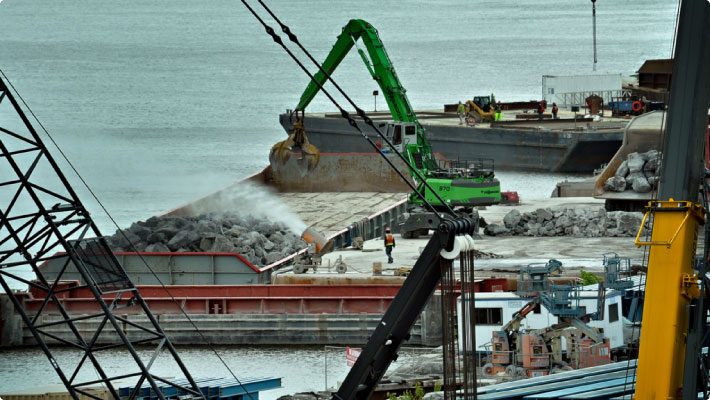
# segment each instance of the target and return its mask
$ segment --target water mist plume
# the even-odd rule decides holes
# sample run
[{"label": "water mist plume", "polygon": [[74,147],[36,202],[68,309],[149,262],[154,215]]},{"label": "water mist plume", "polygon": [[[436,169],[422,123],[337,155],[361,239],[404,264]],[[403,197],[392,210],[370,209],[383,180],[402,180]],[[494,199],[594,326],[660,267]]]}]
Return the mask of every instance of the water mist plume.
[{"label": "water mist plume", "polygon": [[300,236],[307,227],[306,223],[287,206],[277,195],[274,191],[267,187],[251,181],[245,181],[238,183],[212,195],[208,198],[196,201],[189,209],[192,215],[198,215],[213,212],[230,212],[244,216],[250,215],[257,218],[263,218],[282,223],[295,234]]}]

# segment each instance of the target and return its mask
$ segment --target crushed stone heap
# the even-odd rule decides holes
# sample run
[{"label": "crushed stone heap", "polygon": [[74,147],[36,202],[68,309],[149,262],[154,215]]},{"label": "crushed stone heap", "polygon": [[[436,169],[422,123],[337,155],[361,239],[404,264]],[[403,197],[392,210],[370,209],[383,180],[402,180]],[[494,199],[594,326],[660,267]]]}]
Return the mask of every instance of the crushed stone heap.
[{"label": "crushed stone heap", "polygon": [[260,266],[268,265],[308,246],[301,238],[290,231],[284,224],[256,218],[250,216],[246,217],[231,213],[211,213],[192,217],[152,217],[147,220],[133,223],[128,229],[124,229],[125,238],[119,231],[106,239],[114,251],[167,252],[215,252],[238,253],[254,264]]},{"label": "crushed stone heap", "polygon": [[561,209],[540,208],[532,212],[521,213],[517,210],[510,211],[504,218],[504,225],[496,224],[489,224],[485,229],[484,234],[491,236],[563,236],[586,237],[631,237],[636,236],[642,220],[642,214],[637,212],[627,212],[619,211],[607,212],[604,208],[578,209],[569,208]]},{"label": "crushed stone heap", "polygon": [[635,152],[628,154],[627,158],[617,169],[614,176],[607,179],[604,185],[604,191],[623,192],[627,190],[632,190],[638,193],[646,193],[656,189],[658,187],[661,153],[656,150],[651,150],[644,153]]}]

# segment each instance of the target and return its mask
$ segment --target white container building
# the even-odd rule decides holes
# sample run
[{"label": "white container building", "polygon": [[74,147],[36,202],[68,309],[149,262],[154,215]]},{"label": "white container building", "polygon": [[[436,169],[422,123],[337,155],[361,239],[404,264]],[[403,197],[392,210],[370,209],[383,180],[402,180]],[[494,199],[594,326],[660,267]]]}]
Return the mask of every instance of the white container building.
[{"label": "white container building", "polygon": [[600,95],[603,99],[605,104],[612,100],[613,97],[618,97],[622,96],[622,74],[596,74],[594,75],[574,75],[564,76],[542,75],[542,98],[547,101],[549,109],[554,102],[561,108],[568,108],[571,106],[585,106],[585,99],[592,94]]}]

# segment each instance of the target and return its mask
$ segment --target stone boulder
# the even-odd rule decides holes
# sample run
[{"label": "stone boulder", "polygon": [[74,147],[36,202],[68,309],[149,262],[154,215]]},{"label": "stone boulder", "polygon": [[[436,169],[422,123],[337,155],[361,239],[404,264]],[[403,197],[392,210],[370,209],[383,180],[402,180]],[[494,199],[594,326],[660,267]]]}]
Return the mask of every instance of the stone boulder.
[{"label": "stone boulder", "polygon": [[496,236],[505,235],[509,233],[509,229],[508,229],[504,226],[502,226],[498,224],[488,224],[484,229],[484,234],[490,236]]},{"label": "stone boulder", "polygon": [[619,167],[618,166],[616,173],[615,171],[615,176],[618,177],[624,178],[629,172],[628,161],[624,160]]},{"label": "stone boulder", "polygon": [[144,250],[146,252],[155,252],[164,253],[172,251],[164,244],[162,243],[154,243],[146,246]]},{"label": "stone boulder", "polygon": [[636,152],[632,152],[627,157],[627,165],[629,169],[629,173],[640,172],[642,171],[645,161],[643,156]]},{"label": "stone boulder", "polygon": [[507,229],[514,229],[514,227],[520,223],[521,219],[521,213],[517,210],[512,210],[507,214],[505,215],[503,220],[504,224]]},{"label": "stone boulder", "polygon": [[183,230],[178,232],[166,243],[167,247],[174,251],[175,251],[181,248],[186,248],[190,246],[193,242],[199,242],[201,238],[199,234],[192,230]]},{"label": "stone boulder", "polygon": [[604,191],[623,192],[626,188],[626,178],[619,176],[615,176],[606,180],[604,184]]},{"label": "stone boulder", "polygon": [[641,172],[636,174],[630,174],[629,176],[631,180],[631,186],[634,191],[638,193],[646,193],[651,191],[651,186],[649,182],[645,176]]},{"label": "stone boulder", "polygon": [[548,221],[552,220],[553,216],[553,213],[548,209],[544,209],[540,208],[535,211],[536,218],[538,223],[543,223],[544,221]]},{"label": "stone boulder", "polygon": [[288,230],[283,223],[276,223],[251,216],[243,216],[232,213],[210,213],[192,217],[152,217],[147,220],[134,223],[130,227],[107,238],[108,243],[114,251],[138,251],[161,252],[215,252],[238,253],[251,262],[261,266],[272,263],[306,247],[306,243],[301,240],[299,236]]},{"label": "stone boulder", "polygon": [[[561,208],[563,209],[540,209],[527,213],[521,213],[517,210],[511,210],[504,218],[505,227],[498,224],[491,224],[484,230],[484,234],[491,236],[511,235],[540,236],[609,237],[622,236],[626,237],[635,235],[640,223],[642,214],[629,212],[606,212],[603,208],[581,209]],[[551,220],[544,220],[550,216]]]}]

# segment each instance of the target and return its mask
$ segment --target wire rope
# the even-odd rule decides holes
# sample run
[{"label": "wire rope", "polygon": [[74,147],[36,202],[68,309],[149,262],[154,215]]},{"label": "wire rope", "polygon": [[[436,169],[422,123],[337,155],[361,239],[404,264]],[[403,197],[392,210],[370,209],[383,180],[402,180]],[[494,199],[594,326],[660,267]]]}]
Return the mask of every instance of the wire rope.
[{"label": "wire rope", "polygon": [[[325,70],[322,66],[300,42],[297,37],[288,26],[283,23],[262,0],[257,1],[279,25],[284,34],[303,51],[309,59],[327,78],[356,110],[356,114],[368,125],[372,127],[376,132],[411,170],[419,180],[437,199],[451,216],[456,216],[453,210],[428,183],[418,170],[395,149],[394,145],[381,131],[364,111],[359,107],[355,103]],[[381,154],[388,163],[404,180],[431,211],[436,213],[437,211],[426,199],[424,195],[408,181],[392,162],[388,159],[376,145],[359,127],[352,117],[315,78],[285,44],[281,37],[277,34],[273,28],[267,24],[249,4],[246,0],[240,0],[244,5],[261,24],[267,33],[271,36],[273,41],[280,45],[284,50],[309,77],[338,109],[342,117],[367,140],[370,145]]]},{"label": "wire rope", "polygon": [[0,67],[0,73],[30,114],[53,144],[78,178],[110,220],[117,230],[130,245],[145,267],[149,270],[152,275],[159,283],[161,287],[168,295],[188,321],[194,330],[227,370],[232,377],[245,392],[251,400],[253,400],[252,394],[248,392],[243,384],[212,344],[205,336],[182,306],[173,295],[164,283],[150,266],[142,255],[137,250],[134,245],[129,239],[99,198],[76,168],[62,149],[42,123],[22,96],[9,79],[3,70]]}]

